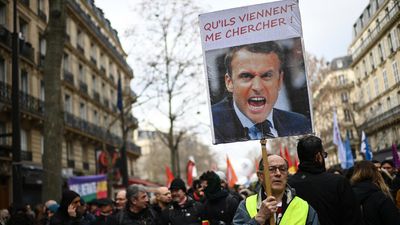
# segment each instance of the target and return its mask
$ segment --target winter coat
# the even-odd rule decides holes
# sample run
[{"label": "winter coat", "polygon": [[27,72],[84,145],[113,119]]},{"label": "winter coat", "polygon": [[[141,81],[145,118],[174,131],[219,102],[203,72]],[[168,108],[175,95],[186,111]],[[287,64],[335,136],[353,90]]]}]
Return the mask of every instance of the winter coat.
[{"label": "winter coat", "polygon": [[302,162],[299,166],[299,170],[296,174],[289,178],[288,182],[295,190],[297,195],[306,201],[317,211],[319,220],[321,225],[358,225],[362,224],[362,220],[360,208],[355,195],[348,180],[343,176],[325,172],[325,166],[307,162]]},{"label": "winter coat", "polygon": [[394,202],[386,195],[375,185],[370,181],[363,181],[353,185],[353,189],[359,202],[360,202],[365,225],[400,225],[400,214]]},{"label": "winter coat", "polygon": [[162,213],[162,225],[201,225],[201,214],[203,211],[203,205],[200,203],[195,201],[188,196],[186,201],[181,207],[178,203],[174,202],[170,207],[163,210]]},{"label": "winter coat", "polygon": [[204,211],[202,217],[203,220],[208,220],[210,224],[211,225],[217,225],[222,224],[231,225],[234,216],[240,201],[237,197],[229,193],[227,193],[227,194],[215,199],[209,200],[208,198],[204,203]]},{"label": "winter coat", "polygon": [[51,217],[50,221],[50,225],[81,225],[81,219],[78,214],[76,217],[71,217],[68,213],[68,208],[69,206],[75,198],[80,197],[78,196],[80,195],[75,192],[70,190],[67,190],[63,192],[62,197],[60,204],[60,206],[55,214]]},{"label": "winter coat", "polygon": [[159,224],[156,212],[150,207],[149,207],[145,209],[138,213],[134,213],[127,209],[125,209],[117,213],[115,217],[116,225],[157,225]]}]

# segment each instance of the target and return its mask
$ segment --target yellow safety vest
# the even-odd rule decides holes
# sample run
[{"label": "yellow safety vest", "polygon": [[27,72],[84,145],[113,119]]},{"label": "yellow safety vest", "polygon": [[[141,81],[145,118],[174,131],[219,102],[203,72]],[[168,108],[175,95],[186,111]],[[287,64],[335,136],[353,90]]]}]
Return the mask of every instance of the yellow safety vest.
[{"label": "yellow safety vest", "polygon": [[[300,198],[296,196],[295,196],[289,204],[279,224],[284,225],[305,225],[308,213],[308,211],[309,207],[307,202]],[[246,209],[250,216],[250,218],[254,218],[257,213],[257,200],[258,194],[250,196],[246,199],[245,205],[246,203]]]}]

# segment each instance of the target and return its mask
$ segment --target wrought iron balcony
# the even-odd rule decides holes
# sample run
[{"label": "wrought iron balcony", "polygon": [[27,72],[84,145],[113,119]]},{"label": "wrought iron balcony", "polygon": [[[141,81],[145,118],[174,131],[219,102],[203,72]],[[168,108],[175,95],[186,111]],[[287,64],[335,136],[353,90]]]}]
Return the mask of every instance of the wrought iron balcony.
[{"label": "wrought iron balcony", "polygon": [[131,152],[138,155],[141,155],[141,147],[140,147],[135,144],[131,142],[128,142],[127,145],[127,152]]},{"label": "wrought iron balcony", "polygon": [[32,161],[32,152],[30,151],[26,151],[22,150],[21,153],[21,160],[26,161]]},{"label": "wrought iron balcony", "polygon": [[387,13],[386,14],[375,27],[371,28],[370,31],[368,38],[367,38],[363,41],[352,51],[353,59],[354,62],[359,60],[358,59],[369,49],[369,46],[373,44],[380,36],[384,34],[385,33],[380,31],[383,30],[387,28],[393,22],[398,21],[400,14],[399,15],[400,9],[400,2],[398,1],[394,1],[394,3]]},{"label": "wrought iron balcony", "polygon": [[79,81],[79,87],[80,91],[86,94],[88,94],[88,88],[87,84],[82,81]]},{"label": "wrought iron balcony", "polygon": [[84,48],[79,44],[77,44],[77,48],[80,53],[83,54],[84,54]]},{"label": "wrought iron balcony", "polygon": [[23,41],[25,40],[20,39],[19,46],[20,51],[19,53],[26,58],[32,62],[34,61],[34,50],[31,43],[27,42]]},{"label": "wrought iron balcony", "polygon": [[7,28],[2,25],[0,25],[0,43],[1,43],[11,48],[11,33]]},{"label": "wrought iron balcony", "polygon": [[91,55],[90,60],[95,66],[97,66],[97,60],[93,57]]},{"label": "wrought iron balcony", "polygon": [[103,103],[106,108],[109,108],[109,103],[108,99],[103,99]]},{"label": "wrought iron balcony", "polygon": [[[22,111],[31,113],[39,116],[43,116],[44,112],[44,102],[41,100],[21,91],[19,92],[19,96],[20,106]],[[7,84],[3,82],[0,82],[0,101],[11,105],[11,85]]]},{"label": "wrought iron balcony", "polygon": [[106,70],[104,66],[102,64],[100,67],[100,71],[102,75],[105,75],[106,74]]},{"label": "wrought iron balcony", "polygon": [[74,85],[74,78],[73,74],[65,69],[64,70],[64,81],[68,82],[69,84]]},{"label": "wrought iron balcony", "polygon": [[371,119],[369,119],[362,124],[359,128],[359,130],[371,130],[380,129],[380,127],[384,126],[384,125],[393,123],[395,121],[400,119],[400,105],[376,116]]},{"label": "wrought iron balcony", "polygon": [[93,98],[95,101],[100,103],[100,96],[98,92],[94,90],[93,91]]},{"label": "wrought iron balcony", "polygon": [[30,3],[29,4],[29,0],[21,0],[19,1],[27,7],[29,7]]}]

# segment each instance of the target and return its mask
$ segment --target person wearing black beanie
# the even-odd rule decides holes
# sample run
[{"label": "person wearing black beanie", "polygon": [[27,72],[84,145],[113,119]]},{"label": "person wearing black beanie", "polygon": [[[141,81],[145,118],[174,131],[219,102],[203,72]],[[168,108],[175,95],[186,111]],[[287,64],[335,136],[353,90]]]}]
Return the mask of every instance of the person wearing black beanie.
[{"label": "person wearing black beanie", "polygon": [[55,215],[51,218],[50,223],[50,225],[80,225],[80,219],[78,215],[77,214],[77,207],[80,206],[80,195],[75,192],[71,190],[67,190],[63,192],[62,197],[60,204],[60,206],[57,211]]}]

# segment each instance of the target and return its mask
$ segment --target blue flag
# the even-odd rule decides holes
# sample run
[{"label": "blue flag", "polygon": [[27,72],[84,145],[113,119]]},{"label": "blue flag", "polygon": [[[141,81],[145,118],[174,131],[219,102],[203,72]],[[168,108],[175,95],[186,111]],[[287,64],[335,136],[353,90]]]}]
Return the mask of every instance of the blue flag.
[{"label": "blue flag", "polygon": [[369,161],[371,161],[373,157],[373,155],[370,148],[367,137],[364,131],[362,131],[361,144],[360,152],[364,154],[365,154],[365,159]]},{"label": "blue flag", "polygon": [[352,152],[351,147],[349,135],[347,132],[346,139],[344,145],[345,145],[346,157],[346,169],[351,167],[354,166],[354,161]]},{"label": "blue flag", "polygon": [[118,80],[118,84],[117,97],[117,107],[122,113],[123,107],[122,92],[121,82],[121,78],[119,76]]}]

